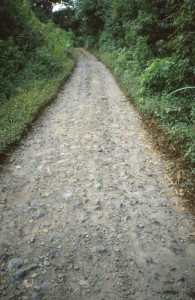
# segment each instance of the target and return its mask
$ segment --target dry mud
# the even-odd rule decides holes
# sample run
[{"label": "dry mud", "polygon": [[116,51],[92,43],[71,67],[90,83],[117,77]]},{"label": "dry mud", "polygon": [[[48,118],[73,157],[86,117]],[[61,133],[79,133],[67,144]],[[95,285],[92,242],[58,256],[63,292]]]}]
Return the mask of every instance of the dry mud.
[{"label": "dry mud", "polygon": [[194,218],[187,213],[176,211],[174,194],[164,170],[164,164],[158,154],[152,151],[146,134],[141,126],[140,118],[120,90],[113,77],[105,67],[89,53],[80,48],[78,63],[71,77],[61,90],[56,100],[49,106],[35,123],[29,135],[25,138],[4,166],[0,174],[0,204],[1,208],[0,219],[1,223],[0,240],[1,281],[0,286],[1,299],[6,299],[91,300],[111,300],[195,299],[194,273],[195,253],[195,244],[190,238]]}]

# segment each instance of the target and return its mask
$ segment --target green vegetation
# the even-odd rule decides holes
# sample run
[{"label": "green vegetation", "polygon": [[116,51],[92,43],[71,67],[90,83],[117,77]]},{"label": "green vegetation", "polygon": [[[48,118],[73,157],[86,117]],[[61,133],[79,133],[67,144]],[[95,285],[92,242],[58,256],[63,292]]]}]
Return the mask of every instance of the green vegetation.
[{"label": "green vegetation", "polygon": [[72,55],[72,34],[64,31],[56,27],[53,23],[49,22],[46,24],[41,23],[33,14],[30,9],[28,4],[19,0],[15,1],[7,0],[3,0],[0,9],[0,104],[0,152],[8,145],[17,139],[19,139],[21,135],[38,112],[40,108],[50,101],[57,91],[62,82],[71,72],[75,64],[75,59]]},{"label": "green vegetation", "polygon": [[92,50],[113,72],[126,92],[130,96],[145,118],[154,118],[161,126],[164,131],[171,139],[174,145],[191,163],[195,163],[195,74],[195,39],[194,35],[195,23],[195,2],[191,0],[95,0],[78,0],[74,2],[66,0],[67,8],[54,14],[54,20],[60,27],[73,30],[76,36],[76,43]]},{"label": "green vegetation", "polygon": [[88,0],[79,0],[76,5],[77,17],[81,16],[82,24],[80,28],[81,36],[79,40],[83,38],[85,47],[91,48],[97,55],[113,72],[126,92],[133,100],[145,118],[149,118],[154,117],[171,139],[175,145],[191,163],[195,163],[195,79],[194,75],[195,49],[194,27],[195,21],[195,2],[191,0],[155,0],[151,1],[147,0],[126,0],[122,1],[118,0],[112,1],[98,0],[94,1]]},{"label": "green vegetation", "polygon": [[[195,161],[195,65],[195,1],[189,0],[64,0],[65,8],[52,14],[52,5],[61,1],[55,0],[2,0],[0,8],[0,133],[0,150],[4,149],[6,145],[18,138],[37,112],[39,108],[49,101],[62,80],[70,73],[75,61],[71,54],[73,39],[76,46],[83,46],[92,50],[112,71],[125,91],[132,99],[145,119],[157,125],[165,135],[167,140],[167,147],[171,147],[173,156],[180,157],[186,166],[182,169],[177,177],[177,182],[184,178],[183,186],[192,184],[188,178],[195,173],[193,168]],[[59,30],[51,23],[50,18],[57,25],[66,31]]]},{"label": "green vegetation", "polygon": [[[164,148],[171,148],[171,156],[176,158],[177,169],[175,174],[175,182],[180,183],[183,179],[182,186],[195,185],[191,182],[195,172],[193,167],[195,162],[195,81],[195,69],[194,65],[195,59],[195,1],[191,0],[95,0],[77,0],[72,9],[72,15],[67,24],[67,11],[62,12],[66,18],[66,22],[55,20],[60,26],[74,30],[77,45],[82,45],[95,53],[113,72],[126,94],[130,96],[141,113],[144,119],[160,128],[166,138],[163,138]],[[195,193],[193,186],[191,195]]]}]

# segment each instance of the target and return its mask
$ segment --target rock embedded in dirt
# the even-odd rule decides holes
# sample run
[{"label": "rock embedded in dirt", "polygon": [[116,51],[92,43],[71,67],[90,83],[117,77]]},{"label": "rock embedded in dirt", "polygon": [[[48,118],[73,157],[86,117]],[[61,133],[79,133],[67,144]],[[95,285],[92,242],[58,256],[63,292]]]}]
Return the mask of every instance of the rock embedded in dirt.
[{"label": "rock embedded in dirt", "polygon": [[23,262],[24,261],[20,258],[12,258],[8,263],[8,268],[9,272],[18,268],[21,266],[22,266]]},{"label": "rock embedded in dirt", "polygon": [[60,275],[59,273],[57,277],[59,278],[57,279],[62,279],[66,276],[65,275],[64,273],[60,273]]},{"label": "rock embedded in dirt", "polygon": [[14,273],[12,278],[13,280],[13,282],[15,282],[23,278],[29,273],[33,270],[37,268],[38,268],[40,267],[36,264],[33,264],[29,265],[25,268],[21,269]]},{"label": "rock embedded in dirt", "polygon": [[40,300],[44,298],[44,293],[41,293],[35,292],[31,294],[31,300]]},{"label": "rock embedded in dirt", "polygon": [[71,193],[65,193],[63,196],[65,200],[68,200],[72,198],[73,194]]},{"label": "rock embedded in dirt", "polygon": [[138,224],[137,227],[141,229],[145,227],[143,224]]},{"label": "rock embedded in dirt", "polygon": [[98,245],[96,246],[95,246],[93,250],[95,251],[93,252],[100,254],[104,254],[108,253],[108,249],[104,246],[102,245]]},{"label": "rock embedded in dirt", "polygon": [[47,267],[51,265],[50,261],[46,260],[44,262],[44,266],[48,266]]},{"label": "rock embedded in dirt", "polygon": [[38,273],[34,273],[29,277],[34,278],[36,278],[40,275]]},{"label": "rock embedded in dirt", "polygon": [[35,214],[37,215],[34,215],[34,219],[39,219],[44,217],[47,213],[46,211],[39,211]]},{"label": "rock embedded in dirt", "polygon": [[0,292],[1,292],[7,289],[8,287],[8,285],[4,284],[0,284]]},{"label": "rock embedded in dirt", "polygon": [[40,286],[41,289],[47,291],[51,288],[51,283],[47,281],[45,281],[41,283]]},{"label": "rock embedded in dirt", "polygon": [[12,222],[7,222],[6,227],[7,228],[12,228],[16,227],[16,222],[14,221],[10,221]]}]

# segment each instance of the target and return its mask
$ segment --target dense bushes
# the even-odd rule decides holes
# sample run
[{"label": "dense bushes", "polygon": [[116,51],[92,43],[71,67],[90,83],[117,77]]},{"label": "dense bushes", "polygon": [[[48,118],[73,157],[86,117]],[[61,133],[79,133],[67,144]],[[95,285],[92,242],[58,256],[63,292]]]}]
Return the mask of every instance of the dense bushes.
[{"label": "dense bushes", "polygon": [[0,66],[1,70],[0,75],[0,99],[7,99],[16,92],[16,88],[20,81],[20,74],[29,58],[34,50],[41,45],[42,41],[42,37],[38,30],[38,25],[35,21],[31,16],[30,12],[25,6],[21,7],[21,1],[18,0],[14,2],[10,0],[3,0],[0,9]]},{"label": "dense bushes", "polygon": [[[142,67],[139,60],[137,58],[129,59],[130,56],[129,49],[122,49],[116,50],[111,53],[111,49],[103,52],[102,53],[101,47],[97,54],[113,71],[127,93],[127,94],[131,96],[145,118],[155,117],[161,125],[165,132],[169,134],[174,144],[184,153],[185,157],[193,163],[195,162],[195,132],[194,128],[195,116],[195,103],[194,98],[195,94],[194,89],[187,89],[179,90],[172,94],[178,87],[182,86],[180,80],[180,72],[178,72],[178,65],[170,57],[162,59],[158,58],[151,60],[149,66],[141,71]],[[140,52],[137,56],[134,52],[134,57],[140,57]]]},{"label": "dense bushes", "polygon": [[[195,162],[195,132],[194,128],[195,122],[195,79],[194,75],[195,47],[194,29],[195,19],[195,2],[191,0],[126,0],[122,1],[118,0],[113,1],[97,0],[96,10],[87,11],[87,16],[85,19],[85,8],[84,3],[92,2],[89,0],[79,1],[76,9],[80,9],[85,20],[83,29],[84,41],[84,46],[91,48],[113,71],[127,93],[131,96],[143,115],[147,118],[155,117],[163,129],[171,138],[178,150],[183,152],[183,155],[193,163]],[[104,22],[104,27],[99,29],[94,36],[91,35],[93,23],[87,22],[92,18],[96,16]],[[82,21],[81,23],[80,32],[82,32]],[[103,7],[106,12],[103,15]]]},{"label": "dense bushes", "polygon": [[[3,0],[3,4],[0,11],[0,71],[0,152],[7,145],[19,137],[38,111],[40,107],[47,103],[56,92],[63,79],[69,75],[75,63],[75,59],[72,55],[72,34],[55,27],[51,22],[44,24],[37,20],[28,7],[19,0],[14,2],[10,0]],[[10,17],[6,19],[6,15],[9,13],[11,7]],[[2,28],[6,28],[5,32]],[[1,18],[2,14],[5,17]]]},{"label": "dense bushes", "polygon": [[[77,43],[93,50],[113,71],[128,95],[130,95],[145,118],[155,118],[174,145],[191,163],[195,163],[195,132],[194,128],[195,120],[195,71],[194,67],[195,55],[195,37],[194,33],[195,27],[195,2],[191,0],[126,0],[122,1],[118,0],[77,0],[74,4],[74,19],[79,25],[76,31],[72,22],[72,29],[77,36]],[[66,16],[66,10],[62,13]]]},{"label": "dense bushes", "polygon": [[[64,76],[69,73],[74,64],[74,60],[71,56],[73,36],[76,36],[76,45],[82,45],[93,50],[112,70],[128,95],[130,95],[144,117],[156,121],[171,140],[176,153],[182,153],[193,167],[195,160],[195,78],[194,74],[195,48],[195,2],[191,0],[75,0],[64,0],[66,10],[55,13],[52,19],[64,29],[71,30],[75,33],[67,33],[55,28],[52,23],[42,24],[34,16],[26,3],[30,3],[37,15],[46,22],[51,15],[52,3],[58,1],[32,0],[2,0],[0,8],[0,104],[0,151],[8,143],[14,140],[14,136],[19,136],[26,125],[33,117],[39,106],[49,99]],[[43,1],[46,6],[46,11],[44,8]],[[189,172],[194,172],[192,167]]]},{"label": "dense bushes", "polygon": [[191,0],[97,0],[76,0],[74,4],[74,16],[71,20],[72,24],[77,24],[76,31],[72,25],[76,37],[77,45],[81,45],[93,51],[113,72],[123,88],[135,103],[146,122],[153,131],[163,152],[169,151],[169,155],[174,159],[172,180],[184,190],[187,186],[186,195],[194,199],[194,188],[195,138],[195,71],[194,67],[195,55],[195,2]]}]

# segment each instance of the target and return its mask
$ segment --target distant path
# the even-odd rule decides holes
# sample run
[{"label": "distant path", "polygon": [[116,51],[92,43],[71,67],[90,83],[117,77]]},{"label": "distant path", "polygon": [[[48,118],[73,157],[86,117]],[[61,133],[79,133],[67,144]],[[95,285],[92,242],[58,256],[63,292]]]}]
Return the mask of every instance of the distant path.
[{"label": "distant path", "polygon": [[188,237],[192,231],[193,217],[185,213],[177,212],[174,205],[174,197],[159,156],[151,148],[136,112],[123,95],[109,71],[89,53],[80,49],[77,67],[69,81],[63,87],[56,100],[45,111],[33,127],[27,138],[23,140],[0,174],[1,211],[0,216],[1,225],[0,238],[1,281],[0,288],[2,299],[18,299],[89,300],[130,300],[175,299],[179,300],[195,299],[194,271],[195,255],[195,245]]}]

